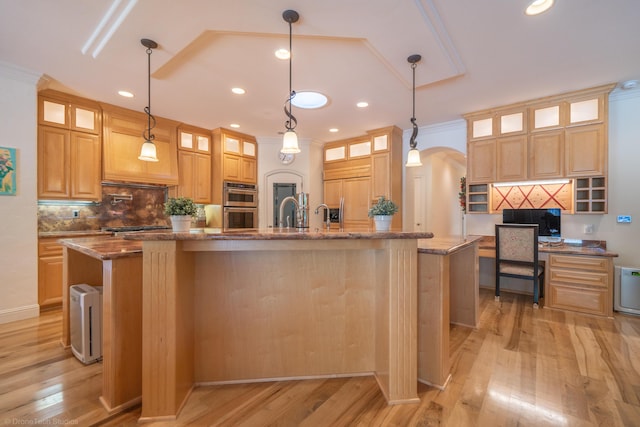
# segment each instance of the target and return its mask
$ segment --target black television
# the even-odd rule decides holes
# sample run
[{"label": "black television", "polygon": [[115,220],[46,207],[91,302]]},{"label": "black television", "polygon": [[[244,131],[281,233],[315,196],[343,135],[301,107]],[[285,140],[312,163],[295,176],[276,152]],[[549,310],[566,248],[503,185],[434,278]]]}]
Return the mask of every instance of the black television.
[{"label": "black television", "polygon": [[557,208],[550,208],[546,209],[503,209],[503,223],[530,224],[539,224],[539,236],[550,237],[561,237],[561,209]]}]

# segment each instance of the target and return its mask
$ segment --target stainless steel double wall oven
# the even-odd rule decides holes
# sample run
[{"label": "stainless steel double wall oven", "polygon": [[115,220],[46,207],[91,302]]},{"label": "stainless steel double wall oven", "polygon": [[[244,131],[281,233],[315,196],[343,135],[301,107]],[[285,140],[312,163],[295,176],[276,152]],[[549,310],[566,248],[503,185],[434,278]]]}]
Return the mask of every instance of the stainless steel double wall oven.
[{"label": "stainless steel double wall oven", "polygon": [[258,194],[256,184],[250,184],[225,181],[223,187],[223,230],[228,231],[249,230],[258,228]]}]

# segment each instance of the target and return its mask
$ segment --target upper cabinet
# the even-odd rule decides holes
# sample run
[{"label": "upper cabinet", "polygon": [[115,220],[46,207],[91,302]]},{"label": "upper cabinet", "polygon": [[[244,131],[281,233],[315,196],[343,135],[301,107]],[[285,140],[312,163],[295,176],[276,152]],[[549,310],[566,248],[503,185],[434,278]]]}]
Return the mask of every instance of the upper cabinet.
[{"label": "upper cabinet", "polygon": [[53,91],[48,90],[40,93],[38,99],[38,199],[64,199],[96,201],[101,199],[101,112],[99,104],[89,100]]},{"label": "upper cabinet", "polygon": [[230,130],[223,128],[217,128],[212,131],[213,140],[212,163],[212,173],[214,185],[212,189],[213,201],[214,204],[222,204],[222,198],[223,182],[228,181],[251,184],[257,185],[257,164],[258,148],[256,138],[253,136]]},{"label": "upper cabinet", "polygon": [[608,158],[607,128],[608,124],[608,94],[615,86],[614,84],[534,100],[465,115],[467,122],[467,184],[488,184],[496,182],[509,182],[563,178],[606,177]]},{"label": "upper cabinet", "polygon": [[211,132],[205,129],[195,127],[186,125],[181,125],[178,129],[178,158],[179,184],[177,190],[177,197],[188,197],[193,199],[196,203],[203,204],[211,203],[212,197],[212,183],[211,179],[212,163],[211,157],[212,137]]},{"label": "upper cabinet", "polygon": [[138,112],[104,104],[103,109],[104,130],[103,153],[104,167],[103,176],[105,180],[171,185],[179,185],[177,145],[177,131],[178,123],[171,120],[156,117],[156,125],[151,132],[155,137],[153,141],[157,151],[158,162],[146,162],[138,159],[141,147],[144,142],[143,134],[147,126],[147,115],[143,112]]},{"label": "upper cabinet", "polygon": [[[402,131],[394,126],[367,131],[367,135],[328,143],[323,147],[324,159],[323,167],[324,187],[324,202],[331,208],[338,208],[340,197],[345,197],[345,226],[360,228],[369,228],[368,208],[381,196],[393,201],[402,209]],[[393,216],[392,229],[402,229],[402,213]]]}]

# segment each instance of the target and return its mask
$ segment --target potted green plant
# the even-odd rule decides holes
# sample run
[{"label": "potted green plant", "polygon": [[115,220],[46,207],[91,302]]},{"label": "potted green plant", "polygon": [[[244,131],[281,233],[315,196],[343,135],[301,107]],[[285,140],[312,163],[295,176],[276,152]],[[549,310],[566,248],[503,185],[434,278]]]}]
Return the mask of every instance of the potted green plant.
[{"label": "potted green plant", "polygon": [[369,217],[374,219],[376,231],[389,231],[393,215],[398,211],[398,206],[392,201],[385,198],[385,196],[380,196],[375,204],[369,209],[368,214]]},{"label": "potted green plant", "polygon": [[197,206],[192,199],[185,197],[179,197],[177,198],[168,198],[168,199],[164,206],[164,213],[171,218],[172,228],[174,232],[188,232],[190,228],[192,219],[197,215]]}]

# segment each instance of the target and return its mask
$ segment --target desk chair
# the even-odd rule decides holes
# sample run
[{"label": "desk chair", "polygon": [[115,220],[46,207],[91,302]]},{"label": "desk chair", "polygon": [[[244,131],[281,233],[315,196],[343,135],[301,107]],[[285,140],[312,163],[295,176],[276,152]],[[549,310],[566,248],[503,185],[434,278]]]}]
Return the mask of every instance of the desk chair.
[{"label": "desk chair", "polygon": [[543,297],[544,271],[544,263],[538,260],[538,225],[512,224],[495,224],[496,257],[495,298],[499,302],[500,292],[500,277],[511,277],[532,280],[533,284],[533,307],[538,308],[539,297]]}]

